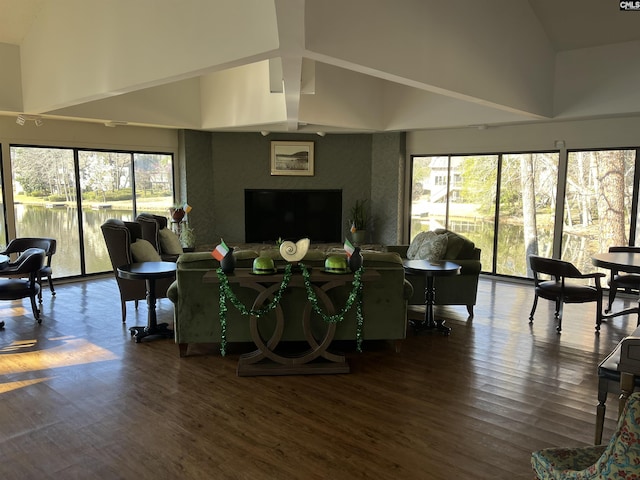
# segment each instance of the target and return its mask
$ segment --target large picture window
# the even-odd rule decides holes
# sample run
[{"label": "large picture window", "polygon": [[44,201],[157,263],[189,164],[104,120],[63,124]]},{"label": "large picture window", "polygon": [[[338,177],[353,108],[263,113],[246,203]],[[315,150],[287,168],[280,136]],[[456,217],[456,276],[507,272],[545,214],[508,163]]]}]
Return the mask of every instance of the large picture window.
[{"label": "large picture window", "polygon": [[[484,271],[504,275],[524,277],[529,276],[527,258],[528,254],[535,253],[551,256],[553,245],[559,159],[558,152],[532,152],[527,153],[451,156],[413,157],[412,162],[412,192],[410,234],[411,240],[419,231],[446,228],[468,237],[481,249],[481,260]],[[442,177],[448,180],[442,184]]]},{"label": "large picture window", "polygon": [[173,202],[173,159],[171,154],[135,152],[124,152],[21,146],[12,146],[10,150],[12,172],[16,237],[52,237],[58,241],[54,270],[56,277],[69,277],[111,271],[111,266],[100,227],[108,217],[131,221],[141,211],[165,215]]}]

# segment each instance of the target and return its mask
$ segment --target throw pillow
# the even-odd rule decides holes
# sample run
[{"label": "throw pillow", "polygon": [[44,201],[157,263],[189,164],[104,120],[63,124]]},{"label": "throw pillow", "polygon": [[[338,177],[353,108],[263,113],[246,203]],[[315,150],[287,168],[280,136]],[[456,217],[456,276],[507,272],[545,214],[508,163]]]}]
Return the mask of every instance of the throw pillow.
[{"label": "throw pillow", "polygon": [[183,249],[178,236],[172,231],[167,228],[162,228],[158,233],[161,251],[166,254],[173,255],[178,255],[184,253]]},{"label": "throw pillow", "polygon": [[448,239],[447,235],[439,235],[432,232],[433,234],[426,238],[422,243],[416,255],[417,259],[432,261],[439,261],[443,259],[447,249]]},{"label": "throw pillow", "polygon": [[142,239],[138,239],[133,243],[131,245],[131,252],[134,262],[161,261],[161,257],[160,256],[153,245],[149,241]]},{"label": "throw pillow", "polygon": [[409,246],[406,255],[408,259],[415,259],[419,249],[425,239],[430,236],[433,232],[424,231],[417,234],[412,241]]}]

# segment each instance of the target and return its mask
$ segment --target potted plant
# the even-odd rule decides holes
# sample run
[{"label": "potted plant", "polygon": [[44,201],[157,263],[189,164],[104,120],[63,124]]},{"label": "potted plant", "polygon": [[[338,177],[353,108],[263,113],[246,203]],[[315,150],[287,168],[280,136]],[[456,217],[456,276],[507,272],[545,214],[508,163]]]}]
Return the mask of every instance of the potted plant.
[{"label": "potted plant", "polygon": [[196,237],[194,229],[192,228],[185,222],[182,226],[180,232],[179,238],[183,248],[188,249],[193,249],[195,246]]},{"label": "potted plant", "polygon": [[352,240],[355,244],[360,244],[365,242],[367,233],[367,228],[369,221],[369,210],[366,199],[361,200],[357,200],[351,209],[350,228]]}]

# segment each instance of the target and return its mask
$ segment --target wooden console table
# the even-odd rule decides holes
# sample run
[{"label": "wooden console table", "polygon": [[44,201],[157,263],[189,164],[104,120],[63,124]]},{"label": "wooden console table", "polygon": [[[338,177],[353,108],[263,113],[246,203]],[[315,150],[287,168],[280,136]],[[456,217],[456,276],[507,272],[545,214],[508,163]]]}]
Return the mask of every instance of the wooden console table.
[{"label": "wooden console table", "polygon": [[[349,366],[344,355],[330,352],[328,349],[334,337],[337,323],[328,323],[324,338],[316,339],[312,333],[311,324],[312,305],[308,301],[303,311],[301,320],[306,341],[309,347],[306,351],[291,355],[284,355],[275,351],[282,338],[285,322],[291,319],[285,319],[281,305],[275,306],[276,326],[271,338],[264,340],[259,331],[259,317],[250,315],[250,332],[252,340],[257,347],[255,351],[240,356],[237,369],[238,376],[350,373]],[[283,273],[264,275],[254,275],[250,269],[237,269],[227,276],[229,283],[256,290],[258,294],[251,308],[256,310],[269,300],[280,287],[283,277]],[[337,309],[326,292],[334,288],[350,284],[354,278],[354,274],[336,274],[328,273],[314,267],[310,272],[310,280],[319,301],[328,315],[334,315]],[[288,288],[305,288],[303,275],[299,272],[294,272],[291,277]],[[376,270],[366,270],[361,277],[362,282],[376,280],[380,275]],[[220,283],[216,271],[209,271],[203,277],[203,283]]]}]

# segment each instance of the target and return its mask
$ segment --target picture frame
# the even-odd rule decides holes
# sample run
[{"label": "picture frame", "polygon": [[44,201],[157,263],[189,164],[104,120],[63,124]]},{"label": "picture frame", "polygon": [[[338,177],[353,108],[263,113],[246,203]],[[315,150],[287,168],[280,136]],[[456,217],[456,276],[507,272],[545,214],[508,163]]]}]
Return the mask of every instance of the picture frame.
[{"label": "picture frame", "polygon": [[314,142],[294,141],[271,141],[271,175],[310,176],[314,176]]}]

